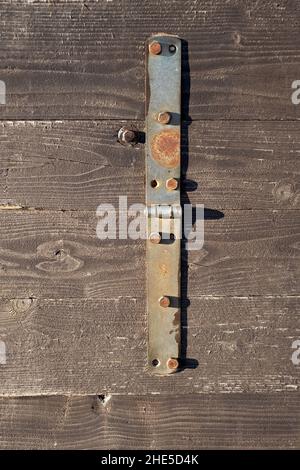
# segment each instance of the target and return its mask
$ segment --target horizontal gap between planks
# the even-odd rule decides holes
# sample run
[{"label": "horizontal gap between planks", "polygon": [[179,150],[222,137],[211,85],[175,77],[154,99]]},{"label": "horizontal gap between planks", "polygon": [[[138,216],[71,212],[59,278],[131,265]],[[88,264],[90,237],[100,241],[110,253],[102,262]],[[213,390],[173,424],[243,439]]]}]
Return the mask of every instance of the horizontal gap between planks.
[{"label": "horizontal gap between planks", "polygon": [[[45,118],[24,119],[12,118],[8,118],[0,119],[0,123],[18,122],[22,123],[39,122],[59,123],[70,122],[106,122],[135,123],[139,122],[144,123],[146,118],[138,118],[140,117],[132,118],[126,118],[122,117],[118,118],[105,118],[101,119],[89,118],[60,118],[58,117],[54,119],[49,118],[45,117]],[[251,119],[247,118],[235,119],[214,119],[210,118],[200,119],[197,118],[193,119],[183,119],[180,124],[191,124],[194,122],[221,122],[219,123],[228,122],[237,122],[235,123],[243,122],[247,122],[252,123],[256,122],[265,123],[271,122],[278,123],[282,123],[286,122],[295,123],[300,122],[300,118],[298,119]]]},{"label": "horizontal gap between planks", "polygon": [[[12,213],[31,212],[35,212],[39,213],[41,212],[54,214],[52,213],[96,213],[97,206],[95,210],[91,209],[65,209],[61,208],[57,209],[27,207],[25,206],[16,207],[5,204],[1,205],[0,203],[0,214],[6,212]],[[273,208],[275,209],[267,208],[268,209],[260,208],[228,208],[218,207],[218,211],[235,212],[270,212],[274,213],[281,212],[296,213],[300,211],[300,208],[293,209],[291,208]]]},{"label": "horizontal gap between planks", "polygon": [[[300,298],[300,291],[299,294],[260,294],[238,295],[222,295],[214,294],[210,295],[204,294],[200,294],[195,296],[191,295],[187,296],[189,300],[205,299],[207,300],[230,299],[244,300],[259,299],[279,299]],[[65,297],[61,298],[43,297],[37,297],[31,295],[29,299],[35,300],[60,302],[58,301],[89,301],[94,303],[98,303],[109,301],[113,301],[125,299],[132,300],[145,299],[145,296],[124,296],[99,298],[83,297]],[[0,296],[0,301],[27,300],[29,297],[4,297]]]},{"label": "horizontal gap between planks", "polygon": [[[19,399],[32,398],[34,399],[52,397],[72,398],[89,397],[128,397],[133,398],[144,397],[160,397],[163,399],[167,398],[170,393],[162,392],[142,392],[138,393],[130,392],[126,393],[122,392],[108,391],[102,391],[100,387],[95,393],[82,393],[78,392],[74,393],[67,393],[63,394],[60,392],[57,393],[52,390],[50,394],[46,392],[44,393],[17,395],[13,395],[2,393],[0,392],[0,399]],[[246,397],[247,396],[255,395],[259,401],[259,396],[267,397],[286,396],[290,396],[293,394],[299,395],[299,389],[290,388],[292,389],[269,391],[250,392],[246,391],[229,391],[211,392],[195,391],[191,392],[185,391],[183,392],[179,391],[171,396],[181,399],[184,397],[199,397],[203,396],[205,400],[208,396],[217,398],[217,397],[237,395]]]},{"label": "horizontal gap between planks", "polygon": [[[97,397],[101,397],[100,399],[112,396],[129,397],[133,399],[140,397],[158,397],[167,398],[168,394],[155,392],[136,393],[130,392],[126,394],[115,392],[100,392],[95,393],[74,393],[66,394],[52,392],[49,394],[40,393],[35,395],[14,395],[0,394],[0,399],[14,399],[31,398],[38,399],[39,397],[43,398],[50,397],[72,398],[81,397],[89,397],[93,398]],[[181,398],[184,396],[199,396],[203,395],[203,398],[210,396],[217,398],[218,397],[232,395],[255,396],[259,399],[259,396],[270,397],[276,397],[283,394],[284,396],[299,392],[298,390],[292,389],[291,390],[266,392],[259,392],[257,393],[245,391],[239,391],[231,392],[233,391],[215,392],[201,392],[197,393],[193,392],[192,393],[186,392],[183,393],[179,392],[172,394]]]}]

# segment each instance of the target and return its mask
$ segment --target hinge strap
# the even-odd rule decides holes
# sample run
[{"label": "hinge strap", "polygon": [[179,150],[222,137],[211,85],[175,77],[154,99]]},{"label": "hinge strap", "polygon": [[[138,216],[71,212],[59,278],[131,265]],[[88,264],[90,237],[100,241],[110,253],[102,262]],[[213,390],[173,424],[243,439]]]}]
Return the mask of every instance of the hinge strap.
[{"label": "hinge strap", "polygon": [[152,36],[147,43],[147,95],[146,140],[146,202],[148,210],[147,269],[148,353],[148,366],[151,373],[168,374],[176,371],[179,365],[181,324],[180,313],[180,273],[181,233],[182,225],[180,198],[180,133],[181,111],[181,41],[177,36],[161,35]]}]

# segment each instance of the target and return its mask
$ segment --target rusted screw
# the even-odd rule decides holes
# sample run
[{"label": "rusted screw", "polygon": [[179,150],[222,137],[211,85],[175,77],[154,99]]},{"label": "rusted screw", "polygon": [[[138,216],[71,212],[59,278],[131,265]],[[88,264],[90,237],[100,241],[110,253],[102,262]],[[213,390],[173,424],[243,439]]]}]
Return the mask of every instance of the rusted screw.
[{"label": "rusted screw", "polygon": [[151,243],[155,244],[159,244],[161,240],[161,236],[158,232],[154,232],[150,234],[149,239]]},{"label": "rusted screw", "polygon": [[179,367],[179,363],[177,359],[173,358],[169,358],[167,362],[167,367],[170,369],[174,370],[178,368]]},{"label": "rusted screw", "polygon": [[154,55],[159,55],[161,53],[162,49],[160,42],[154,41],[149,44],[149,52]]},{"label": "rusted screw", "polygon": [[166,181],[166,188],[169,190],[176,190],[178,186],[178,182],[177,179],[173,178],[171,178]]},{"label": "rusted screw", "polygon": [[162,124],[168,124],[170,122],[171,118],[171,113],[170,113],[166,111],[164,112],[160,112],[157,117],[158,122]]},{"label": "rusted screw", "polygon": [[134,130],[123,127],[119,130],[118,135],[118,141],[124,144],[128,144],[136,142],[137,136],[136,137],[136,133]]},{"label": "rusted screw", "polygon": [[170,306],[170,298],[168,296],[164,296],[159,299],[159,303],[161,307],[166,308]]}]

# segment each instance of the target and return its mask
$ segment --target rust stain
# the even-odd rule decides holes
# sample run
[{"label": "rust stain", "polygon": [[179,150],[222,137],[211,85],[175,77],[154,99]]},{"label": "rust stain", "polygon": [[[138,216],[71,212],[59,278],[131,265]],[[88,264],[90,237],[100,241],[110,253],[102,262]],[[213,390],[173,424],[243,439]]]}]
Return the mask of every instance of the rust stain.
[{"label": "rust stain", "polygon": [[180,162],[180,134],[179,130],[165,130],[154,136],[151,143],[152,156],[155,161],[160,165],[165,168],[174,168],[178,166]]},{"label": "rust stain", "polygon": [[176,343],[180,345],[181,341],[181,327],[180,329],[181,321],[181,313],[179,309],[174,315],[173,324],[175,327],[175,331],[174,329],[175,335],[175,339]]},{"label": "rust stain", "polygon": [[168,268],[166,264],[160,264],[159,266],[160,272],[163,277],[166,277],[168,274]]},{"label": "rust stain", "polygon": [[181,317],[180,311],[176,311],[178,312],[175,312],[174,316],[173,325],[178,327],[180,325],[180,321]]}]

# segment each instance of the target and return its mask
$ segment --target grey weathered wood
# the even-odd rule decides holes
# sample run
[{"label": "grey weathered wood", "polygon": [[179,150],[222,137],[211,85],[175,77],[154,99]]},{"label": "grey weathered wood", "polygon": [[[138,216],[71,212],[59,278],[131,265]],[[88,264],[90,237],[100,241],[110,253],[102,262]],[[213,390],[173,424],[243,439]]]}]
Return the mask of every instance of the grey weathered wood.
[{"label": "grey weathered wood", "polygon": [[298,449],[300,444],[300,427],[299,396],[296,392],[283,394],[246,394],[198,396],[187,395],[182,397],[174,394],[166,397],[151,396],[111,397],[99,398],[95,396],[81,397],[35,397],[0,399],[0,449],[7,449],[187,449]]},{"label": "grey weathered wood", "polygon": [[[0,166],[0,208],[4,206],[58,210],[63,209],[77,209],[94,211],[101,202],[118,204],[119,195],[127,195],[129,203],[145,201],[144,175],[145,171],[144,147],[141,143],[134,148],[127,148],[117,143],[117,132],[124,122],[94,122],[77,121],[73,122],[0,122],[1,161]],[[195,182],[186,185],[191,203],[202,203],[208,208],[219,210],[234,209],[299,209],[300,200],[299,178],[300,122],[211,122],[195,122],[183,130],[182,163],[186,178]],[[144,122],[135,122],[136,127],[143,131]]]},{"label": "grey weathered wood", "polygon": [[[99,240],[95,232],[98,220],[94,212],[54,212],[30,210],[0,210],[0,286],[2,298],[84,298],[103,299],[124,296],[140,297],[144,295],[145,279],[145,240]],[[224,218],[205,220],[205,241],[202,249],[191,251],[183,255],[183,275],[184,291],[188,290],[188,295],[270,295],[299,294],[299,222],[298,211],[234,211],[225,211]],[[187,273],[189,282],[186,288]]]},{"label": "grey weathered wood", "polygon": [[0,306],[0,340],[6,343],[6,364],[0,365],[1,395],[10,396],[49,394],[100,394],[105,392],[119,395],[156,393],[165,394],[182,394],[185,401],[185,394],[220,392],[266,392],[290,390],[298,390],[300,385],[299,366],[292,364],[292,343],[299,338],[300,319],[299,296],[277,297],[191,297],[189,307],[183,317],[183,342],[187,350],[186,369],[165,379],[151,376],[145,370],[147,360],[145,299],[128,297],[103,300],[79,299],[28,299],[2,300]]},{"label": "grey weathered wood", "polygon": [[[299,1],[174,1],[50,2],[24,0],[1,4],[0,80],[7,82],[7,104],[0,106],[0,118],[17,120],[0,122],[0,339],[1,343],[0,394],[9,398],[0,399],[0,448],[9,448],[269,448],[298,448],[300,443],[299,420],[299,367],[291,362],[293,340],[299,339],[299,191],[300,109],[291,102],[292,82],[299,78]],[[144,42],[149,35],[161,31],[177,34],[185,40],[183,59],[183,171],[190,182],[185,200],[206,205],[205,248],[183,255],[183,351],[187,356],[185,371],[163,380],[146,374],[145,255],[143,241],[101,241],[96,238],[96,208],[100,202],[116,203],[119,195],[127,195],[130,202],[144,202],[144,151],[142,143],[133,149],[116,144],[117,131],[126,120],[144,130]],[[24,397],[28,395],[105,394],[104,401],[95,397]]]},{"label": "grey weathered wood", "polygon": [[[19,2],[1,3],[1,33],[0,78],[7,83],[7,106],[0,106],[0,117],[17,119],[112,118],[144,118],[144,42],[151,34],[162,31],[178,35],[188,42],[188,54],[185,46],[184,59],[184,115],[191,115],[193,119],[299,119],[300,108],[291,103],[292,81],[299,79],[299,2],[274,0],[244,1],[231,0],[175,1],[171,0],[144,2],[137,0],[115,0],[111,2],[76,1],[61,3],[23,0]],[[188,110],[187,103],[189,94],[191,103]],[[186,78],[190,69],[190,79]]]}]

